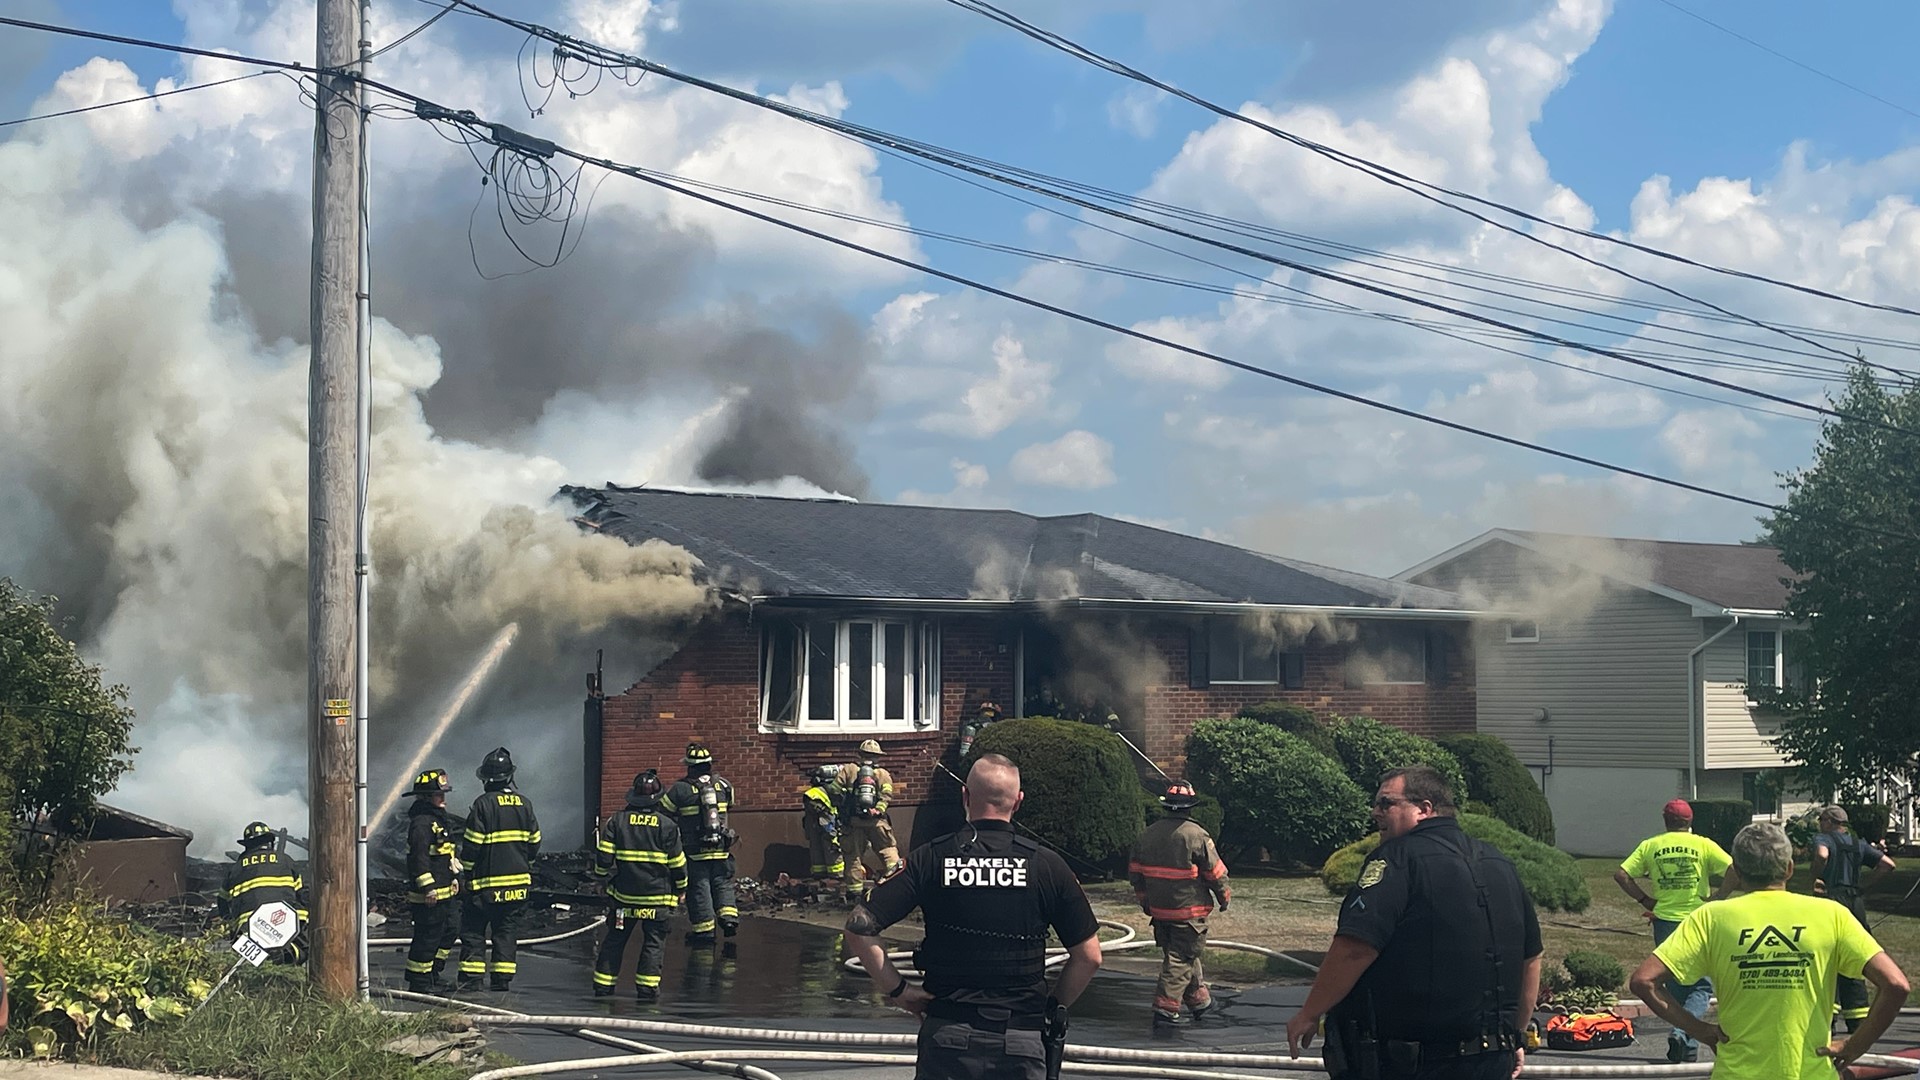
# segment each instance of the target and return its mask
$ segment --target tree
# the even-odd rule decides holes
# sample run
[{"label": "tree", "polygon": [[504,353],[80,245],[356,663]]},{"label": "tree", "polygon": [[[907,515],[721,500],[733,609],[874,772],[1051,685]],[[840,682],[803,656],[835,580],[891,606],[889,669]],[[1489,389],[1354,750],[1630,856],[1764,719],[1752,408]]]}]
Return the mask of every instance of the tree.
[{"label": "tree", "polygon": [[1790,585],[1786,616],[1807,628],[1788,639],[1788,656],[1805,670],[1798,685],[1753,694],[1784,717],[1777,744],[1798,767],[1799,780],[1814,791],[1858,794],[1884,772],[1916,778],[1916,752],[1920,752],[1920,547],[1920,437],[1906,432],[1920,432],[1920,385],[1888,389],[1864,363],[1855,366],[1834,408],[1856,419],[1830,419],[1824,424],[1812,466],[1784,476],[1785,511],[1765,520],[1766,535],[1798,577]]},{"label": "tree", "polygon": [[125,705],[127,688],[103,685],[99,668],[83,661],[75,645],[62,634],[51,597],[33,597],[7,578],[0,578],[0,805],[0,828],[6,829],[14,882],[31,891],[43,891],[50,880],[55,856],[65,841],[85,833],[98,801],[131,765],[130,733],[133,711]]}]

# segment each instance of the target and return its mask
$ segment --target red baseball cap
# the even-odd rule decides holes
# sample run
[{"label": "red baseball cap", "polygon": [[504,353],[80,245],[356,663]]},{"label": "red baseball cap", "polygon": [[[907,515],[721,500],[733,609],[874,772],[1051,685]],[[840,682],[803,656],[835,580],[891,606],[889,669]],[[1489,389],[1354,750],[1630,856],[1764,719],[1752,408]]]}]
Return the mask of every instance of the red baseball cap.
[{"label": "red baseball cap", "polygon": [[1691,821],[1694,815],[1690,804],[1687,800],[1676,798],[1664,804],[1663,814],[1673,817]]}]

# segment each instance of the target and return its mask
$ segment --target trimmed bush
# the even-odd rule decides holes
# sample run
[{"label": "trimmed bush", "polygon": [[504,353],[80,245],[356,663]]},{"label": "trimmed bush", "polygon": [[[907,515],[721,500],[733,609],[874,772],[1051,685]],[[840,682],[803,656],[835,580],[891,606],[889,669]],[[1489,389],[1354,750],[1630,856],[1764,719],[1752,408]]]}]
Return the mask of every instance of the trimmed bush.
[{"label": "trimmed bush", "polygon": [[1496,736],[1484,734],[1460,734],[1440,738],[1436,743],[1455,757],[1465,774],[1466,798],[1489,807],[1490,814],[1528,836],[1548,845],[1555,844],[1555,830],[1550,806],[1532,775],[1507,745]]},{"label": "trimmed bush", "polygon": [[1316,865],[1337,847],[1364,833],[1369,818],[1366,794],[1350,781],[1335,762],[1302,739],[1265,723],[1245,718],[1203,720],[1196,724],[1187,744],[1188,765],[1201,785],[1218,797],[1224,809],[1223,838],[1233,846],[1263,846],[1275,860]]},{"label": "trimmed bush", "polygon": [[[1537,908],[1555,911],[1585,911],[1592,897],[1573,857],[1528,837],[1493,818],[1472,814],[1458,816],[1462,829],[1474,838],[1492,845],[1514,863],[1521,882]],[[1320,871],[1323,883],[1331,893],[1344,894],[1351,889],[1365,860],[1380,843],[1379,833],[1373,833],[1332,853]]]},{"label": "trimmed bush", "polygon": [[1369,795],[1377,789],[1381,775],[1392,769],[1417,765],[1428,765],[1439,771],[1447,780],[1456,800],[1467,798],[1468,792],[1460,764],[1453,755],[1433,741],[1365,716],[1341,718],[1332,728],[1332,735],[1339,759],[1350,779]]},{"label": "trimmed bush", "polygon": [[1593,950],[1577,950],[1564,957],[1563,964],[1574,987],[1583,987],[1615,992],[1625,983],[1626,973],[1621,963],[1608,954]]},{"label": "trimmed bush", "polygon": [[1848,812],[1850,829],[1855,835],[1869,843],[1877,845],[1884,843],[1891,818],[1891,807],[1884,803],[1846,803],[1842,806]]},{"label": "trimmed bush", "polygon": [[1141,789],[1126,744],[1111,731],[1078,722],[1036,717],[1000,720],[985,727],[976,739],[967,767],[985,752],[1002,753],[1020,767],[1025,796],[1017,820],[1048,844],[1087,861],[1102,863],[1126,856],[1141,827]]},{"label": "trimmed bush", "polygon": [[1733,836],[1753,819],[1754,810],[1752,804],[1744,800],[1731,799],[1727,800],[1690,800],[1694,815],[1693,831],[1710,838],[1726,850],[1731,851]]},{"label": "trimmed bush", "polygon": [[1246,706],[1238,712],[1238,716],[1274,726],[1305,741],[1315,749],[1333,759],[1338,757],[1329,725],[1306,707],[1288,702],[1268,701]]}]

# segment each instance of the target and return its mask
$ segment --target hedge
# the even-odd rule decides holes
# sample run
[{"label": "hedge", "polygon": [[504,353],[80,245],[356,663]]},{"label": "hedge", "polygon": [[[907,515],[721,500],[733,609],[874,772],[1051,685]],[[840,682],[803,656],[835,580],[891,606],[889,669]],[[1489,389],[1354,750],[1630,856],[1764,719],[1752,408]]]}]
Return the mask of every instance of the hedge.
[{"label": "hedge", "polygon": [[1456,800],[1466,797],[1467,791],[1462,769],[1456,758],[1433,741],[1365,716],[1341,718],[1332,726],[1332,736],[1339,758],[1349,777],[1370,796],[1377,788],[1382,774],[1392,769],[1423,764],[1435,768],[1446,778]]},{"label": "hedge", "polygon": [[[1200,793],[1191,813],[1192,820],[1203,828],[1218,842],[1221,836],[1224,814],[1224,808],[1218,799],[1207,793]],[[1160,795],[1143,789],[1141,795],[1143,820],[1147,825],[1156,821],[1166,812],[1160,801]]]},{"label": "hedge", "polygon": [[1594,950],[1577,950],[1568,954],[1562,962],[1574,988],[1582,987],[1608,991],[1617,991],[1625,984],[1626,972],[1621,963],[1610,955]]},{"label": "hedge", "polygon": [[1264,847],[1272,859],[1316,865],[1337,847],[1364,833],[1369,819],[1367,794],[1349,780],[1334,760],[1317,751],[1303,739],[1256,720],[1238,717],[1197,722],[1187,744],[1188,765],[1201,786],[1219,798],[1225,812],[1222,832],[1229,845]]},{"label": "hedge", "polygon": [[1713,840],[1730,853],[1734,835],[1753,820],[1754,810],[1752,804],[1744,800],[1727,799],[1723,800],[1691,800],[1690,805],[1694,813],[1693,831]]},{"label": "hedge", "polygon": [[987,752],[1003,754],[1020,767],[1025,796],[1017,820],[1050,846],[1091,862],[1104,863],[1127,855],[1141,828],[1141,786],[1125,743],[1113,732],[1080,722],[1036,717],[999,720],[983,728],[975,742],[967,766]]},{"label": "hedge", "polygon": [[1465,774],[1466,798],[1487,807],[1492,815],[1526,835],[1548,845],[1555,844],[1555,829],[1551,810],[1546,798],[1531,774],[1504,741],[1491,734],[1458,734],[1437,739],[1438,745],[1456,758]]},{"label": "hedge", "polygon": [[[1473,814],[1459,815],[1460,826],[1471,836],[1495,847],[1514,863],[1522,884],[1538,909],[1556,911],[1583,912],[1591,903],[1591,894],[1572,856],[1527,837],[1494,818]],[[1322,881],[1331,893],[1344,894],[1351,889],[1367,856],[1380,844],[1379,833],[1373,833],[1332,853],[1321,869]]]},{"label": "hedge", "polygon": [[1315,749],[1331,758],[1338,758],[1330,725],[1306,707],[1288,702],[1268,701],[1245,706],[1236,715],[1268,724],[1304,740]]}]

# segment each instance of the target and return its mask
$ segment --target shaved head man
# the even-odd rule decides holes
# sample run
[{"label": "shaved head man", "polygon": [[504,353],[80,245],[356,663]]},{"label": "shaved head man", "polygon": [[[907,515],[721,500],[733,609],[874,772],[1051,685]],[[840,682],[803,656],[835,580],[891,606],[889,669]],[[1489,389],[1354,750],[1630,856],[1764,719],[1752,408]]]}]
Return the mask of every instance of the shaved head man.
[{"label": "shaved head man", "polygon": [[[1038,1080],[1057,1076],[1066,1035],[1066,1007],[1078,998],[1101,963],[1096,921],[1079,884],[1056,853],[1015,832],[1011,821],[1023,798],[1018,766],[1006,756],[989,753],[974,761],[961,792],[968,825],[910,853],[899,871],[880,882],[846,920],[847,941],[885,1001],[922,1018],[917,1050],[916,1080]],[[916,987],[889,961],[879,934],[918,908],[924,913],[926,936],[915,956],[926,975],[924,986]],[[1043,966],[1050,933],[1066,948],[1069,957],[1049,992]]]}]

